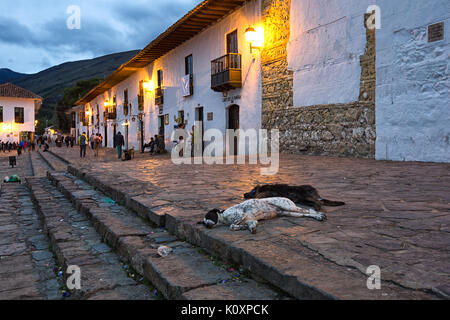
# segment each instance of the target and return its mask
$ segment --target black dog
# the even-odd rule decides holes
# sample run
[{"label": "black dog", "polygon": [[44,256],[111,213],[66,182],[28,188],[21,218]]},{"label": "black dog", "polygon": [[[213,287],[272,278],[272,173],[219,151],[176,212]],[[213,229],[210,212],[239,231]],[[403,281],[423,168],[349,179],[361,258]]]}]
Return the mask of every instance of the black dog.
[{"label": "black dog", "polygon": [[291,186],[284,184],[270,184],[266,185],[257,185],[251,192],[244,194],[244,199],[252,199],[256,198],[258,199],[276,197],[284,197],[289,199],[295,203],[312,207],[317,211],[321,210],[322,206],[342,206],[346,203],[337,201],[333,201],[321,198],[317,191],[314,187],[308,185],[296,186]]}]

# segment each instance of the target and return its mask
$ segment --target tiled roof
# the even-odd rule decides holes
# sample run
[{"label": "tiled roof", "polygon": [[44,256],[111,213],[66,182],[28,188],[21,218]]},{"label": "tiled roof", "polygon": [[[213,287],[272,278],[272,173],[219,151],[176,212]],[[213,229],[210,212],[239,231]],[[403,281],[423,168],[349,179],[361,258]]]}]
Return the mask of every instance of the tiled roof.
[{"label": "tiled roof", "polygon": [[37,95],[32,92],[15,85],[11,83],[7,83],[5,84],[0,84],[0,97],[12,97],[19,98],[38,99],[43,100],[43,98],[38,95]]},{"label": "tiled roof", "polygon": [[98,85],[76,102],[76,104],[83,105],[89,102],[101,94],[135,73],[139,68],[143,68],[173,49],[200,33],[206,28],[212,25],[244,4],[247,0],[204,0],[150,43],[134,57],[130,60],[122,65]]}]

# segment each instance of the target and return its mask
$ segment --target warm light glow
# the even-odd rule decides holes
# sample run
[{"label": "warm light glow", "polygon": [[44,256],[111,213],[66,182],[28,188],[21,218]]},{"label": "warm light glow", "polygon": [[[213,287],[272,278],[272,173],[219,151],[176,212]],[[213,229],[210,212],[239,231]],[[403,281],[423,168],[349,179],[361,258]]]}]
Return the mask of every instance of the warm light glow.
[{"label": "warm light glow", "polygon": [[13,130],[12,123],[3,123],[2,128],[3,131],[6,132],[12,132]]},{"label": "warm light glow", "polygon": [[153,81],[145,81],[147,82],[143,82],[143,88],[147,91],[153,91],[154,89],[154,85]]},{"label": "warm light glow", "polygon": [[264,28],[261,26],[257,26],[255,27],[256,33],[255,39],[253,43],[253,47],[262,48],[264,45]]},{"label": "warm light glow", "polygon": [[246,41],[250,43],[251,49],[255,48],[259,48],[263,47],[264,43],[264,31],[263,27],[258,26],[256,27],[248,27],[245,32],[245,35]]},{"label": "warm light glow", "polygon": [[35,120],[35,126],[39,125],[38,124],[38,120]]},{"label": "warm light glow", "polygon": [[109,104],[109,102],[107,101],[104,102],[104,107],[107,107]]},{"label": "warm light glow", "polygon": [[89,110],[85,112],[87,113],[86,114],[88,117],[91,116],[91,111]]},{"label": "warm light glow", "polygon": [[127,121],[126,121],[122,123],[122,126],[128,126],[131,124]]},{"label": "warm light glow", "polygon": [[51,129],[49,130],[52,135],[54,135],[55,134],[55,130],[53,129]]},{"label": "warm light glow", "polygon": [[255,41],[256,35],[256,30],[252,27],[248,27],[245,32],[245,37],[247,42],[253,43]]}]

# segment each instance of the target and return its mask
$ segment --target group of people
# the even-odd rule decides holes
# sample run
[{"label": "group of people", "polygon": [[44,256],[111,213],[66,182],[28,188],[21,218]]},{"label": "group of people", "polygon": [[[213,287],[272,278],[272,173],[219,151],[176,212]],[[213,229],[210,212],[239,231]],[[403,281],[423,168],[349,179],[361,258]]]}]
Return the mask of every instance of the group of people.
[{"label": "group of people", "polygon": [[91,149],[94,150],[94,156],[97,157],[102,144],[103,139],[102,135],[98,133],[96,134],[92,133],[89,139],[84,131],[83,134],[79,137],[78,142],[78,143],[80,147],[80,158],[85,158],[86,156],[86,149],[88,144],[90,143]]},{"label": "group of people", "polygon": [[36,147],[36,143],[33,141],[29,141],[21,140],[19,143],[8,141],[5,142],[0,140],[0,151],[2,151],[5,153],[8,151],[9,154],[12,150],[16,150],[19,156],[23,153],[21,152],[30,151],[34,151]]},{"label": "group of people", "polygon": [[68,136],[70,135],[65,136],[65,137],[61,135],[62,136],[58,136],[55,141],[57,147],[62,147],[63,143],[65,144],[68,149],[69,147],[69,146],[73,148],[76,139],[75,138],[73,135]]},{"label": "group of people", "polygon": [[162,153],[160,152],[165,149],[164,143],[164,139],[157,135],[154,135],[154,137],[151,137],[150,141],[148,144],[144,144],[144,149],[148,148],[150,149],[149,151],[151,155],[154,155],[158,153]]}]

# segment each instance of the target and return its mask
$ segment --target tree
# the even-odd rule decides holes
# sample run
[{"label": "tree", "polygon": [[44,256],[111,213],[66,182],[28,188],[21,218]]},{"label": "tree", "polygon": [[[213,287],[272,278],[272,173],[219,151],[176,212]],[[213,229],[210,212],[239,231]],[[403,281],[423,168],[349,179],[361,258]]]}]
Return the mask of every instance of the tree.
[{"label": "tree", "polygon": [[78,81],[74,87],[69,87],[64,89],[64,94],[62,98],[57,105],[57,116],[59,125],[58,127],[64,132],[68,132],[71,126],[71,122],[70,115],[66,114],[69,109],[75,106],[75,102],[86,94],[101,82],[101,79],[97,79],[93,79],[83,80]]}]

